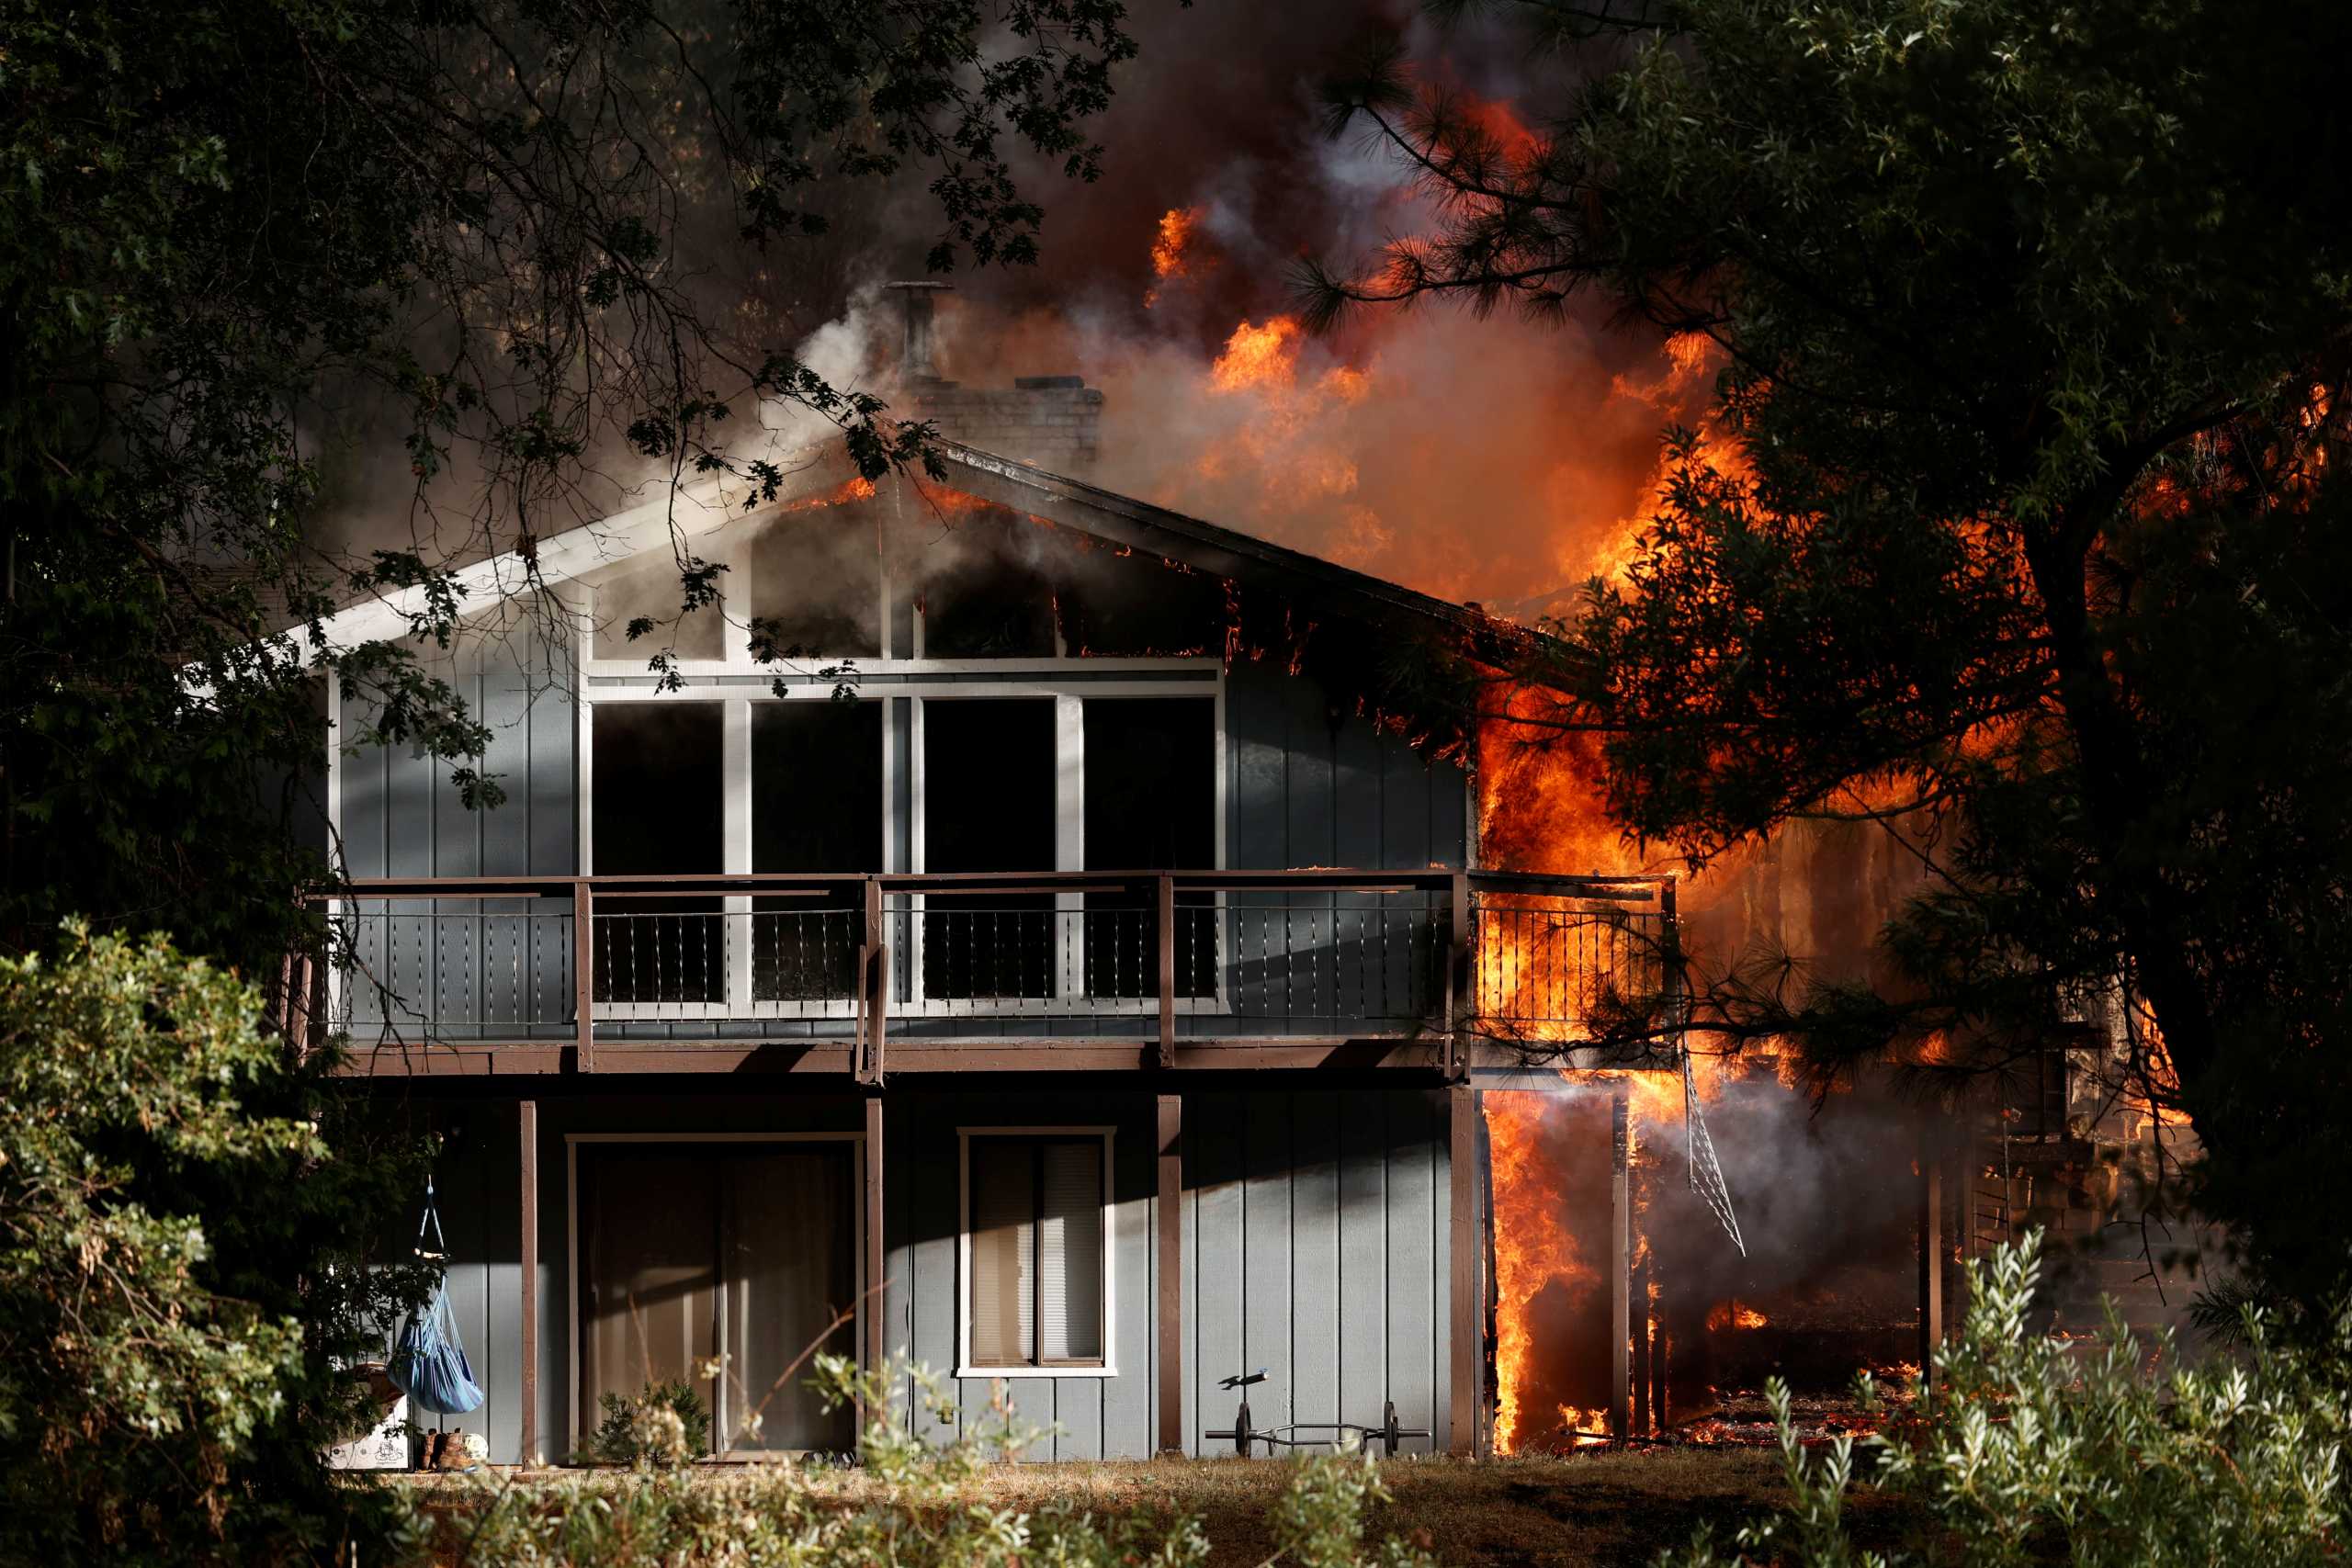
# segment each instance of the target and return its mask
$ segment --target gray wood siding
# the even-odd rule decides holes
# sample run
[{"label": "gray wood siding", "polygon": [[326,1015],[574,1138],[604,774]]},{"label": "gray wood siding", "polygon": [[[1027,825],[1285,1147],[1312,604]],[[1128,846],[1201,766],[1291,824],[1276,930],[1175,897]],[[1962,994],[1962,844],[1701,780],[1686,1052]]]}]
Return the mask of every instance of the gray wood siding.
[{"label": "gray wood siding", "polygon": [[1227,672],[1226,708],[1229,863],[1236,869],[1268,869],[1345,865],[1396,870],[1464,865],[1467,841],[1466,773],[1454,762],[1427,759],[1396,736],[1353,714],[1333,718],[1316,682],[1262,664],[1240,663]]},{"label": "gray wood siding", "polygon": [[[1184,1442],[1193,1454],[1228,1451],[1200,1434],[1229,1426],[1236,1401],[1216,1381],[1263,1366],[1272,1375],[1250,1393],[1259,1426],[1376,1419],[1392,1398],[1404,1426],[1446,1431],[1448,1201],[1443,1092],[1368,1089],[1198,1093],[1184,1096]],[[1150,1094],[909,1093],[887,1098],[884,1281],[878,1301],[890,1349],[946,1377],[956,1406],[946,1426],[918,1408],[918,1428],[947,1438],[990,1398],[990,1379],[957,1380],[957,1127],[1114,1124],[1112,1352],[1116,1376],[1008,1379],[1009,1399],[1027,1424],[1061,1429],[1024,1457],[1066,1460],[1148,1457],[1157,1437],[1155,1105]],[[458,1327],[487,1396],[483,1408],[442,1424],[485,1434],[496,1462],[520,1459],[519,1125],[512,1101],[442,1106],[434,1120],[456,1134],[437,1170]],[[568,1458],[582,1438],[571,1405],[573,1357],[568,1134],[852,1132],[863,1126],[860,1100],[846,1094],[644,1095],[540,1101],[540,1435],[547,1458]],[[1409,1440],[1412,1452],[1443,1446],[1442,1438]]]},{"label": "gray wood siding", "polygon": [[[569,697],[569,650],[546,648],[521,631],[501,641],[467,640],[438,671],[492,733],[482,771],[498,776],[507,799],[495,808],[468,810],[449,779],[449,766],[397,746],[364,748],[341,759],[342,834],[352,876],[442,876],[477,874],[571,875],[578,871],[574,708]],[[356,697],[346,697],[337,739],[341,742],[374,719]]]},{"label": "gray wood siding", "polygon": [[1449,1330],[1446,1108],[1442,1091],[1351,1090],[1187,1094],[1184,1106],[1186,1447],[1193,1454],[1231,1451],[1200,1434],[1229,1427],[1238,1401],[1216,1382],[1265,1367],[1270,1380],[1250,1389],[1253,1424],[1262,1428],[1295,1422],[1377,1422],[1385,1401],[1395,1400],[1401,1423],[1440,1435],[1407,1442],[1409,1452],[1442,1448],[1449,1410],[1445,1361]]},{"label": "gray wood siding", "polygon": [[[1466,774],[1453,762],[1430,760],[1360,716],[1330,714],[1316,682],[1261,665],[1242,664],[1230,671],[1227,691],[1227,860],[1235,869],[1274,870],[1318,866],[1414,871],[1466,864],[1468,809]],[[1430,1019],[1438,1006],[1442,899],[1434,894],[1228,894],[1218,936],[1227,994],[1245,1033],[1347,1034],[1392,1032]],[[1206,1017],[1184,1021],[1187,1033],[1228,1032],[1233,1025]]]},{"label": "gray wood siding", "polygon": [[[1108,1348],[1114,1376],[1020,1377],[1003,1380],[1011,1404],[1026,1426],[1060,1428],[1023,1457],[1060,1460],[1148,1456],[1156,1426],[1150,1314],[1156,1283],[1154,1249],[1156,1104],[1149,1094],[1088,1095],[920,1094],[890,1100],[886,1125],[886,1203],[893,1218],[888,1239],[887,1342],[892,1351],[941,1375],[955,1396],[958,1427],[987,1406],[994,1379],[955,1379],[961,1302],[958,1255],[961,1190],[958,1129],[1000,1126],[1114,1126],[1110,1224],[1113,1278]],[[919,1424],[941,1436],[946,1430],[924,1413]]]},{"label": "gray wood siding", "polygon": [[[501,806],[468,808],[444,763],[404,746],[360,747],[339,759],[342,843],[351,876],[571,875],[578,870],[574,708],[568,695],[568,654],[520,628],[502,640],[469,639],[434,667],[491,732],[481,767],[506,793]],[[351,928],[364,967],[403,998],[403,1007],[431,1015],[454,1038],[463,1038],[474,1020],[504,1020],[502,1034],[565,1035],[571,1003],[569,917],[544,900],[357,900]],[[382,1003],[363,981],[351,987],[354,1040],[368,1043],[381,1031]],[[375,719],[360,697],[346,696],[338,721],[338,745]],[[392,1032],[413,1035],[415,1021],[396,1009]]]}]

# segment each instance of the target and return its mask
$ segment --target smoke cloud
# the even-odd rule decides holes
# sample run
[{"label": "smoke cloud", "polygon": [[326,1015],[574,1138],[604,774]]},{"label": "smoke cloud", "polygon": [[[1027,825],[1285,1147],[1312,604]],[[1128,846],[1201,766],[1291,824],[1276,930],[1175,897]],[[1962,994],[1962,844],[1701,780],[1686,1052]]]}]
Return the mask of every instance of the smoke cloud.
[{"label": "smoke cloud", "polygon": [[[1560,323],[1532,324],[1507,312],[1483,318],[1446,303],[1363,313],[1326,339],[1295,329],[1292,276],[1301,258],[1362,259],[1392,236],[1431,231],[1438,218],[1391,153],[1357,137],[1334,141],[1322,133],[1315,84],[1351,50],[1384,39],[1404,42],[1424,79],[1482,96],[1515,122],[1541,124],[1545,107],[1509,40],[1479,29],[1438,33],[1403,4],[1150,11],[1136,20],[1144,49],[1101,127],[1112,172],[1098,186],[1069,186],[1044,169],[1032,175],[1047,209],[1039,265],[961,276],[939,310],[941,372],[968,384],[1003,384],[1015,375],[1079,374],[1107,392],[1097,482],[1439,595],[1521,617],[1568,609],[1584,579],[1616,566],[1657,484],[1661,428],[1695,415],[1707,381],[1701,366],[1647,333],[1609,326],[1599,301]],[[895,310],[865,296],[802,347],[808,362],[888,393],[898,346]],[[933,231],[922,202],[893,203],[903,231],[875,249],[870,276],[905,276]]]}]

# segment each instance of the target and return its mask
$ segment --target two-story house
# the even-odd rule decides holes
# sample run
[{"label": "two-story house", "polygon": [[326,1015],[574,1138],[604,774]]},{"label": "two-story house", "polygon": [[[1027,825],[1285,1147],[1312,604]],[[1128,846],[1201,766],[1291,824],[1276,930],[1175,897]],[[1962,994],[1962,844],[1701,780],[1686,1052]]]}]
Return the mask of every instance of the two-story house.
[{"label": "two-story house", "polygon": [[[448,667],[490,727],[506,805],[468,811],[437,765],[395,750],[343,750],[328,769],[327,810],[352,881],[333,912],[348,954],[314,989],[387,1111],[426,1118],[449,1139],[438,1176],[460,1325],[489,1401],[457,1425],[485,1431],[494,1461],[558,1461],[580,1450],[602,1396],[674,1376],[700,1382],[725,1454],[850,1447],[852,1427],[779,1373],[813,1339],[875,1362],[902,1355],[954,1378],[967,1410],[1001,1379],[1023,1416],[1059,1429],[1044,1458],[1229,1451],[1230,1374],[1269,1370],[1251,1395],[1256,1423],[1399,1421],[1416,1450],[1473,1449],[1485,1418],[1485,1230],[1470,1066],[1511,1060],[1477,1032],[1573,1020],[1582,990],[1656,962],[1673,913],[1663,884],[1482,874],[1464,751],[1397,701],[1380,672],[1400,647],[1473,644],[1485,623],[1454,605],[1083,483],[1102,399],[1070,378],[977,390],[923,377],[912,400],[949,437],[946,480],[859,481],[838,457],[813,454],[779,500],[748,510],[699,488],[537,544],[531,598],[512,558],[469,569],[487,617]],[[725,563],[722,607],[679,615],[679,551]],[[395,634],[400,604],[345,611],[338,637]],[[745,1403],[763,1403],[758,1437],[741,1436]]]}]

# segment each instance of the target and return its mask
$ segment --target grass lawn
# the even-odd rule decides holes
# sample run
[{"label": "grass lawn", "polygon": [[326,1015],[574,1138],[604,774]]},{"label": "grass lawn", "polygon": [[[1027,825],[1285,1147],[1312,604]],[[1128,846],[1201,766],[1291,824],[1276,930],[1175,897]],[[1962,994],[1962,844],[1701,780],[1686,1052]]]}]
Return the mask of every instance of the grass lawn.
[{"label": "grass lawn", "polygon": [[[1396,1502],[1374,1511],[1369,1534],[1421,1535],[1443,1562],[1459,1565],[1645,1565],[1660,1548],[1682,1544],[1701,1522],[1712,1522],[1721,1538],[1784,1500],[1777,1455],[1769,1450],[1736,1446],[1493,1461],[1397,1460],[1383,1467]],[[992,1506],[1035,1510],[1054,1500],[1105,1513],[1187,1510],[1203,1516],[1216,1568],[1256,1568],[1272,1551],[1265,1515],[1290,1473],[1284,1462],[1228,1459],[1009,1466],[991,1472],[978,1499]],[[1898,1508],[1863,1490],[1849,1498],[1856,1538],[1865,1547],[1894,1545],[1904,1523]],[[855,1472],[835,1472],[816,1482],[850,1501],[861,1487]],[[421,1476],[411,1483],[430,1494],[452,1483]]]}]

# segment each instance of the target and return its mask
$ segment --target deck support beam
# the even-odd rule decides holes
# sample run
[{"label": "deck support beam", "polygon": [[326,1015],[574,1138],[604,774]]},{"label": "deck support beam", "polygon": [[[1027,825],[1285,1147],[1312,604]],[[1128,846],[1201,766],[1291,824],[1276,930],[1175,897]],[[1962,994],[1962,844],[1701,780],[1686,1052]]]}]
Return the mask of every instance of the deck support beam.
[{"label": "deck support beam", "polygon": [[573,972],[575,1020],[576,1070],[583,1074],[594,1070],[594,894],[592,881],[583,875],[573,881]]},{"label": "deck support beam", "polygon": [[537,1157],[538,1121],[536,1099],[518,1100],[519,1209],[520,1412],[519,1462],[535,1466],[543,1462],[538,1429],[539,1315],[538,1279],[539,1262],[538,1234],[539,1201]]},{"label": "deck support beam", "polygon": [[865,1363],[869,1371],[885,1366],[888,1353],[888,1292],[886,1280],[884,1148],[884,1100],[878,1093],[868,1095],[864,1101],[863,1185],[865,1220],[864,1251],[865,1325]]},{"label": "deck support beam", "polygon": [[1450,1260],[1450,1402],[1447,1445],[1450,1452],[1466,1456],[1476,1453],[1479,1423],[1481,1344],[1477,1265],[1483,1249],[1476,1179],[1478,1173],[1476,1091],[1466,1083],[1457,1082],[1446,1090],[1449,1110]]},{"label": "deck support beam", "polygon": [[1162,1455],[1181,1456],[1184,1451],[1182,1390],[1183,1325],[1182,1279],[1182,1096],[1164,1094],[1157,1097],[1156,1284],[1157,1450]]},{"label": "deck support beam", "polygon": [[1611,1204],[1610,1219],[1611,1376],[1607,1418],[1610,1437],[1622,1443],[1632,1434],[1628,1403],[1631,1382],[1631,1276],[1630,1111],[1627,1089],[1622,1083],[1612,1089],[1611,1105]]}]

